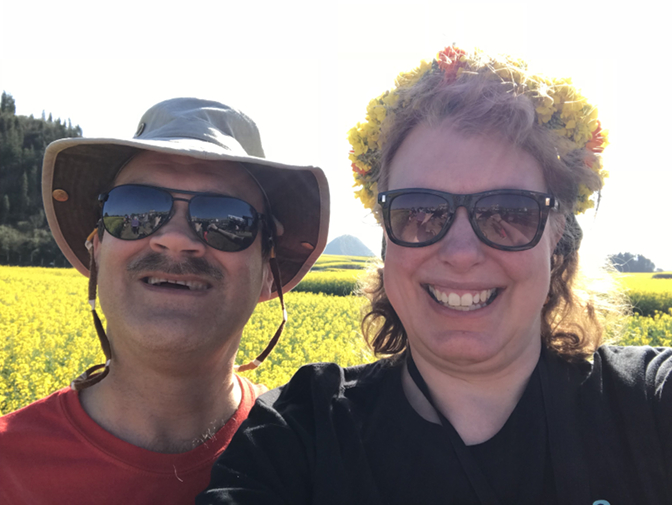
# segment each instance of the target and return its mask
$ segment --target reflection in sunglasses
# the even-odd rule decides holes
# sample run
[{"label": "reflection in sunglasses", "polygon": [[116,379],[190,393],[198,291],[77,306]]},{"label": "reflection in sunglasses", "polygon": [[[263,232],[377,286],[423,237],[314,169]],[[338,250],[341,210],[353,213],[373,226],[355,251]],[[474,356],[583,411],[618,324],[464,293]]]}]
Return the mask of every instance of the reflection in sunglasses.
[{"label": "reflection in sunglasses", "polygon": [[558,207],[552,195],[526,190],[496,190],[473,194],[453,194],[434,190],[412,189],[402,189],[379,193],[379,202],[383,207],[383,214],[388,235],[398,245],[413,247],[420,247],[434,243],[447,233],[457,208],[461,206],[467,208],[469,220],[477,236],[486,244],[506,250],[523,250],[534,246],[541,236],[550,210]]},{"label": "reflection in sunglasses", "polygon": [[[98,197],[102,204],[103,223],[106,230],[115,237],[125,240],[138,240],[150,235],[171,219],[174,200],[188,201],[188,219],[191,227],[199,238],[210,246],[223,251],[235,252],[249,247],[255,240],[262,215],[246,202],[231,196],[175,190],[139,185],[123,185],[114,188],[109,192]],[[177,198],[172,195],[170,191],[194,195],[191,199]]]}]

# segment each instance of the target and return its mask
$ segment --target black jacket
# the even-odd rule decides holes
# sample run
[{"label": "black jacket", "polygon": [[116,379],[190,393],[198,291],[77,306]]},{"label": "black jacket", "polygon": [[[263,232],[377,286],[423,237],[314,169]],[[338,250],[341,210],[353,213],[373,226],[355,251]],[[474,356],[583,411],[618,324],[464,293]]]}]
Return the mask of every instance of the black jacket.
[{"label": "black jacket", "polygon": [[[462,471],[441,431],[441,426],[423,420],[408,403],[401,388],[401,367],[383,359],[373,364],[344,369],[334,364],[315,364],[302,367],[287,385],[261,396],[251,413],[213,469],[210,488],[196,499],[197,505],[220,503],[237,504],[423,504],[478,503]],[[526,433],[512,433],[522,443],[513,445],[540,451],[548,471],[538,473],[546,476],[545,491],[552,490],[553,502],[565,505],[672,504],[672,385],[667,384],[672,368],[672,349],[641,347],[603,347],[594,356],[593,363],[570,364],[544,350],[537,370],[544,401],[529,400],[528,411],[517,414],[525,421],[528,412],[536,412],[544,426],[543,447],[536,447]],[[521,475],[523,465],[510,464],[502,469],[524,489],[527,474]],[[526,503],[521,496],[511,503]],[[519,460],[525,462],[528,455],[522,453]]]}]

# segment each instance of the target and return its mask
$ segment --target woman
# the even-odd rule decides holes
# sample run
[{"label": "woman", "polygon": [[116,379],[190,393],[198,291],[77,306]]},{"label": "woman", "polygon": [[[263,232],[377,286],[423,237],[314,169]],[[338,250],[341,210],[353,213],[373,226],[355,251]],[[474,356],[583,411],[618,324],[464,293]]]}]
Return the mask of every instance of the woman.
[{"label": "woman", "polygon": [[599,156],[607,142],[594,110],[568,81],[531,75],[522,61],[471,54],[451,46],[413,72],[400,75],[394,88],[369,103],[367,121],[351,131],[353,170],[361,188],[358,195],[384,225],[384,265],[365,289],[372,303],[362,328],[376,354],[388,357],[370,365],[344,369],[330,363],[302,367],[289,384],[263,397],[214,469],[210,487],[196,503],[567,504],[672,503],[672,392],[665,384],[672,368],[670,349],[599,347],[607,303],[578,288],[578,249],[582,234],[574,215],[594,205],[589,197],[601,189],[604,173]]}]

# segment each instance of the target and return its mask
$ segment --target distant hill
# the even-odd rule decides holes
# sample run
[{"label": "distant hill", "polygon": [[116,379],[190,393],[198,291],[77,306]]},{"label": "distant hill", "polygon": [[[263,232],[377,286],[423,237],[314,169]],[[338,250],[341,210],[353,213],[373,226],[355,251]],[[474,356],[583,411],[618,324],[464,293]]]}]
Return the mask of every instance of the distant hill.
[{"label": "distant hill", "polygon": [[326,247],[324,254],[371,257],[375,254],[357,238],[350,235],[342,235],[331,241]]}]

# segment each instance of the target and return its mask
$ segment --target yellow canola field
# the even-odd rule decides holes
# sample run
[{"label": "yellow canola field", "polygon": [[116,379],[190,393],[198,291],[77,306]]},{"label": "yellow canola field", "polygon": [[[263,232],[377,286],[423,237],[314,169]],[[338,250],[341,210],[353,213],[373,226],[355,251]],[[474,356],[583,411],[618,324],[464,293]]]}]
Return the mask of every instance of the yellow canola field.
[{"label": "yellow canola field", "polygon": [[654,273],[625,273],[621,274],[615,274],[620,283],[628,290],[643,292],[660,293],[672,293],[672,278],[653,278]]},{"label": "yellow canola field", "polygon": [[[8,413],[65,386],[88,367],[103,361],[87,300],[87,280],[73,269],[24,268],[0,266],[0,414]],[[312,362],[332,361],[344,366],[373,361],[361,339],[359,325],[363,300],[353,296],[331,296],[309,293],[290,293],[285,297],[289,319],[282,337],[276,348],[260,368],[243,374],[252,380],[272,388],[285,383],[301,365]],[[256,357],[263,349],[281,321],[281,311],[278,301],[258,305],[245,330],[236,363],[243,364]],[[659,313],[652,317],[634,316],[630,319],[621,345],[672,346],[672,310],[664,314]]]},{"label": "yellow canola field", "polygon": [[[0,414],[8,413],[65,386],[91,365],[103,362],[87,299],[87,279],[73,269],[24,268],[0,266]],[[312,362],[333,361],[345,366],[374,360],[361,341],[358,323],[362,300],[352,296],[337,297],[308,293],[289,293],[286,297],[288,323],[277,347],[260,368],[243,374],[253,380],[272,388],[287,382],[301,365]],[[255,358],[264,348],[276,330],[282,318],[279,302],[273,301],[258,306],[244,332],[237,363],[241,364]]]}]

